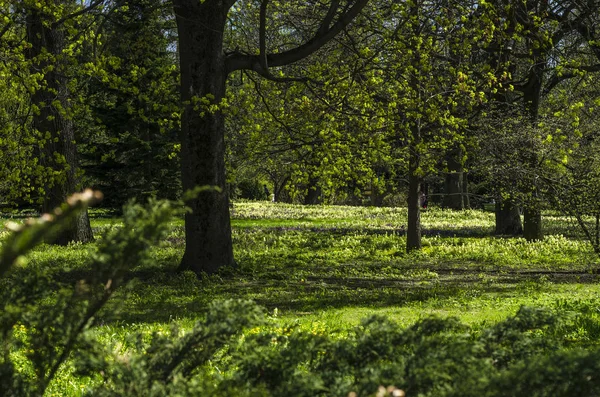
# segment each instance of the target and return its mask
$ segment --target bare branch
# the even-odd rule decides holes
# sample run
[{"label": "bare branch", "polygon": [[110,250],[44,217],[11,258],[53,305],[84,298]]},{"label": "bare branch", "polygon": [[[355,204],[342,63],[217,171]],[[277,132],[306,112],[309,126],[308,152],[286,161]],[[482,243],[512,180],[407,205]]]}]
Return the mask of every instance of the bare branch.
[{"label": "bare branch", "polygon": [[[325,30],[321,29],[331,14],[331,6],[319,29],[313,37],[305,43],[293,49],[280,53],[267,55],[267,63],[270,67],[283,66],[296,62],[309,56],[318,50],[347,26],[361,11],[365,7],[369,0],[356,0],[353,6],[346,12],[329,28]],[[228,73],[242,69],[248,69],[258,71],[260,67],[260,61],[259,56],[253,55],[245,55],[239,52],[234,52],[227,55],[226,64]],[[334,4],[338,0],[332,0]]]},{"label": "bare branch", "polygon": [[339,1],[337,0],[332,0],[327,14],[323,20],[317,34],[321,34],[322,35],[326,33],[334,17],[336,12],[339,5]]}]

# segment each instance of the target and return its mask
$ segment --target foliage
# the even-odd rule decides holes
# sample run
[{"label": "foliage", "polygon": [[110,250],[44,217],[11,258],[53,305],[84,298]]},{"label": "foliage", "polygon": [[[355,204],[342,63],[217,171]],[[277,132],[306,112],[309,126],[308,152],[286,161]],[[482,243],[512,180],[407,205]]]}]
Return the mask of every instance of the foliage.
[{"label": "foliage", "polygon": [[576,373],[595,360],[600,353],[595,347],[589,351],[565,348],[564,332],[573,326],[566,314],[557,315],[551,311],[522,307],[516,315],[488,328],[475,332],[455,319],[426,318],[407,328],[381,317],[370,317],[342,337],[333,338],[318,332],[306,332],[291,326],[278,332],[266,331],[250,334],[232,353],[235,370],[225,384],[259,386],[269,391],[270,395],[329,396],[345,396],[352,391],[359,395],[373,395],[380,385],[393,385],[410,395],[431,396],[448,396],[553,395],[557,392],[561,395],[593,395],[598,392],[600,385],[592,374],[598,364],[581,374]]},{"label": "foliage", "polygon": [[88,76],[85,80],[86,108],[81,111],[81,124],[86,127],[82,134],[82,166],[85,171],[87,183],[103,191],[105,198],[102,205],[120,208],[130,198],[145,200],[151,196],[173,199],[178,197],[180,188],[179,162],[177,139],[179,108],[177,97],[177,68],[174,50],[174,22],[170,14],[169,4],[155,0],[129,0],[106,10],[108,14],[98,27],[98,37],[86,49],[91,60],[82,67],[82,72]]},{"label": "foliage", "polygon": [[[175,339],[156,336],[148,350],[155,352],[145,366],[146,354],[132,368],[126,363],[120,366],[109,360],[94,339],[91,331],[96,324],[96,316],[112,296],[126,281],[126,270],[149,259],[149,249],[167,232],[167,222],[174,214],[181,213],[181,206],[163,201],[152,201],[146,206],[131,203],[124,210],[122,227],[108,229],[89,260],[87,275],[73,283],[62,283],[55,287],[46,269],[27,265],[26,259],[17,261],[45,236],[56,233],[74,213],[83,209],[98,196],[89,192],[72,198],[52,215],[14,227],[15,231],[4,243],[1,267],[4,273],[13,267],[2,281],[4,287],[2,325],[2,357],[0,381],[4,395],[25,396],[43,394],[67,360],[74,359],[79,370],[96,368],[110,362],[111,370],[106,372],[106,377],[114,376],[113,391],[121,387],[125,395],[139,390],[140,395],[145,395],[154,382],[172,383],[179,378],[174,375],[188,373],[205,360],[235,332],[258,316],[258,311],[249,308],[247,304],[228,303],[223,306],[214,305],[206,317],[205,325],[199,324],[194,331]],[[203,346],[199,352],[195,346]],[[173,335],[180,335],[174,329]],[[13,263],[19,263],[15,269]]]}]

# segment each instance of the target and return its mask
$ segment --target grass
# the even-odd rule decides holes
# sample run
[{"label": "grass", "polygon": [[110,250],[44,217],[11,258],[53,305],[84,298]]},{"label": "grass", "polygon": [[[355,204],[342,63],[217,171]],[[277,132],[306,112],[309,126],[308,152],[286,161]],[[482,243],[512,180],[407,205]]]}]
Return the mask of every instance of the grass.
[{"label": "grass", "polygon": [[[407,326],[429,315],[454,316],[476,328],[497,322],[513,314],[523,305],[561,307],[582,303],[596,305],[600,300],[600,287],[597,272],[600,262],[585,241],[578,240],[566,220],[556,216],[548,217],[550,234],[543,241],[530,243],[518,238],[500,238],[492,235],[494,223],[493,213],[481,211],[446,211],[434,208],[423,213],[423,250],[407,254],[405,250],[406,208],[302,206],[269,203],[244,202],[235,204],[232,221],[235,252],[239,267],[233,269],[227,268],[216,275],[198,278],[190,272],[174,273],[184,249],[183,221],[173,221],[171,235],[154,249],[152,262],[132,268],[130,274],[132,281],[102,312],[98,335],[107,342],[125,344],[128,336],[137,333],[165,332],[171,322],[178,322],[184,328],[190,328],[212,299],[249,298],[264,306],[280,326],[293,322],[306,329],[334,333],[357,325],[361,319],[372,314],[381,314]],[[56,284],[76,282],[86,271],[86,259],[95,246],[75,244],[66,248],[43,245],[31,252],[26,266],[51,268]],[[70,378],[66,368],[49,393],[78,395],[85,384]],[[119,224],[119,220],[92,216],[95,233]]]},{"label": "grass", "polygon": [[[597,296],[595,271],[600,263],[586,242],[558,234],[547,236],[544,241],[529,243],[520,238],[501,238],[491,235],[494,221],[492,213],[472,210],[459,212],[430,209],[423,213],[423,250],[409,254],[405,253],[406,208],[388,208],[305,206],[253,202],[235,203],[232,224],[237,269],[225,269],[218,275],[198,279],[192,273],[174,274],[184,248],[183,222],[179,220],[173,222],[171,235],[153,252],[153,262],[132,269],[130,277],[136,280],[124,295],[126,299],[111,306],[124,305],[118,316],[106,316],[125,323],[152,323],[196,318],[210,300],[235,297],[253,299],[270,310],[277,308],[282,318],[287,320],[312,321],[317,317],[347,319],[360,318],[373,311],[401,312],[414,322],[424,310],[473,319],[494,317],[494,306],[489,303],[505,299],[514,303],[501,305],[503,314],[525,303],[535,303],[540,296],[544,304],[566,297],[589,299]],[[85,270],[85,260],[94,246],[74,244],[67,249],[43,245],[29,255],[29,266],[53,267],[57,281],[68,282],[77,280]],[[118,224],[119,219],[92,218],[96,233]],[[479,308],[480,316],[465,312],[464,307]]]}]

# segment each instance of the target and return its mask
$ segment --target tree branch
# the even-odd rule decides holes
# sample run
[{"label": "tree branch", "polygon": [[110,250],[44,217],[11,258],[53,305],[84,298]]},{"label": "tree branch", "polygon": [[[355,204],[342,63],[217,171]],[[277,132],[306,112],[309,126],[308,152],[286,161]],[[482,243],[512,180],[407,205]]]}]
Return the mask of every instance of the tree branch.
[{"label": "tree branch", "polygon": [[260,22],[259,31],[259,62],[262,69],[268,70],[268,66],[266,48],[266,16],[269,0],[262,0],[260,7],[260,14],[259,18]]},{"label": "tree branch", "polygon": [[[293,49],[279,53],[266,55],[267,65],[271,67],[284,66],[298,61],[307,57],[315,52],[319,49],[346,27],[360,12],[365,7],[369,0],[356,0],[355,4],[336,21],[330,28],[324,29],[323,27],[327,20],[332,18],[331,13],[332,13],[331,6],[319,29],[313,37],[305,43]],[[260,56],[252,55],[246,55],[239,52],[234,52],[226,55],[226,69],[228,73],[242,69],[247,69],[255,71],[262,75],[266,71],[261,71]],[[339,1],[332,0],[332,6]]]},{"label": "tree branch", "polygon": [[339,5],[339,0],[332,0],[331,3],[330,7],[327,14],[323,20],[320,27],[319,28],[317,34],[318,34],[322,35],[326,33],[335,15],[337,9]]},{"label": "tree branch", "polygon": [[57,21],[51,24],[51,28],[53,29],[57,27],[67,21],[67,20],[75,18],[88,12],[99,5],[105,1],[103,0],[95,0],[88,6],[78,11],[65,16]]}]

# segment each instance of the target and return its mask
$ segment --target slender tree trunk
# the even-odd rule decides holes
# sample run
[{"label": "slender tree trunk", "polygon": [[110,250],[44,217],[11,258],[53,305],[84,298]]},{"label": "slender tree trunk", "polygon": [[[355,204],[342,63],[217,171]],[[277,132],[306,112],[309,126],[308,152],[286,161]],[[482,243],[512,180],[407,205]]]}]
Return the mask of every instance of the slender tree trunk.
[{"label": "slender tree trunk", "polygon": [[523,227],[518,207],[511,201],[500,202],[500,200],[496,201],[495,216],[496,224],[495,235],[520,235],[523,231]]},{"label": "slender tree trunk", "polygon": [[[409,133],[409,155],[408,176],[409,184],[407,200],[408,210],[406,251],[408,252],[421,249],[421,210],[420,195],[422,186],[421,187],[422,178],[419,174],[420,162],[420,156],[419,147],[422,139],[421,132],[421,120],[416,118],[410,128]],[[421,106],[421,87],[416,76],[414,74],[410,80],[410,85],[414,93],[414,100],[417,108]],[[419,20],[420,2],[416,1],[410,8],[410,15],[418,21]],[[412,63],[414,68],[418,70],[421,66],[421,57],[419,51],[415,51]],[[413,25],[413,32],[415,39],[420,36],[419,28]]]},{"label": "slender tree trunk", "polygon": [[187,202],[192,211],[185,216],[186,247],[179,270],[191,270],[198,274],[204,272],[211,274],[217,271],[220,267],[234,264],[229,209],[229,198],[226,191],[225,168],[224,116],[220,110],[211,111],[201,106],[201,100],[207,100],[212,104],[219,104],[225,94],[226,71],[222,47],[224,27],[228,8],[223,1],[204,2],[183,0],[173,0],[178,25],[181,74],[181,98],[185,105],[181,121],[181,143],[182,183],[184,192],[198,186],[217,186],[222,192],[209,191],[200,193],[198,197]]},{"label": "slender tree trunk", "polygon": [[408,252],[421,249],[421,215],[419,199],[420,181],[421,178],[413,174],[409,174],[409,190],[407,199],[408,209],[407,240],[406,251]]},{"label": "slender tree trunk", "polygon": [[[33,73],[39,73],[51,64],[52,68],[45,71],[42,87],[32,95],[32,101],[40,110],[33,113],[33,126],[44,137],[39,158],[40,164],[50,170],[60,173],[60,177],[50,177],[44,188],[45,196],[42,205],[42,212],[49,212],[58,207],[72,194],[80,190],[77,168],[78,163],[75,139],[75,129],[70,114],[68,82],[62,53],[65,46],[65,38],[62,27],[52,27],[49,22],[38,10],[31,9],[27,11],[27,36],[31,45],[28,55]],[[64,245],[70,242],[88,242],[94,239],[87,211],[83,211],[72,220],[56,238],[54,243]],[[43,55],[44,51],[50,54],[50,59]]]},{"label": "slender tree trunk", "polygon": [[463,172],[462,186],[463,194],[464,206],[465,208],[469,209],[471,208],[470,201],[468,186],[468,174],[467,172]]},{"label": "slender tree trunk", "polygon": [[418,171],[420,164],[420,158],[417,147],[420,140],[420,127],[418,124],[411,129],[413,142],[410,146],[409,171],[408,179],[409,181],[407,201],[408,209],[407,232],[407,240],[406,251],[409,252],[415,250],[421,249],[421,222],[420,199],[419,194],[421,190],[422,178],[418,175]]}]

